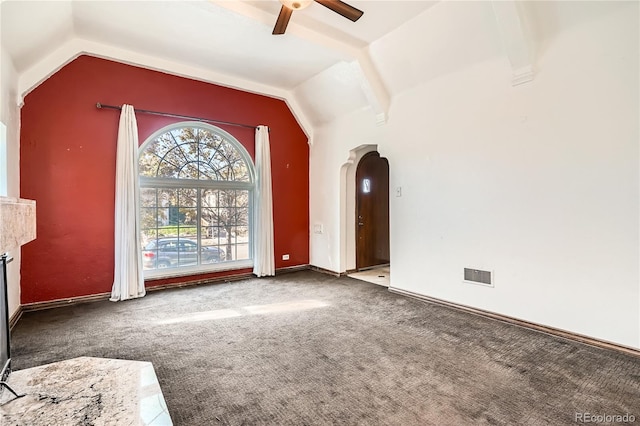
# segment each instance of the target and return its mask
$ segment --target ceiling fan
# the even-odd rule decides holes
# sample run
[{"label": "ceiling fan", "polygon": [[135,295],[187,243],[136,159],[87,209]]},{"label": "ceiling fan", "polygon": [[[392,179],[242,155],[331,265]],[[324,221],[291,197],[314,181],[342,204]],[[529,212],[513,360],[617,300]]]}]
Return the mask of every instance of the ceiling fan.
[{"label": "ceiling fan", "polygon": [[280,0],[282,6],[272,33],[274,35],[284,34],[291,16],[294,10],[300,10],[305,8],[315,1],[333,11],[354,22],[358,20],[362,16],[364,12],[339,0]]}]

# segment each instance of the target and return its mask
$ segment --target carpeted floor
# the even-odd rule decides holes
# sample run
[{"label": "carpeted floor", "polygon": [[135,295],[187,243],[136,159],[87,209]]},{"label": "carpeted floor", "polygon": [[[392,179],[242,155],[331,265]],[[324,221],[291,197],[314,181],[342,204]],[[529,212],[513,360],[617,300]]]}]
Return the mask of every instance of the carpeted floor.
[{"label": "carpeted floor", "polygon": [[90,356],[152,361],[175,425],[326,425],[465,425],[469,424],[538,425],[575,424],[575,413],[634,415],[640,425],[640,358],[575,343],[511,325],[389,293],[386,288],[345,277],[335,278],[308,270],[271,278],[152,292],[144,298],[120,303],[105,301],[24,314],[12,333],[14,370],[81,356]]}]

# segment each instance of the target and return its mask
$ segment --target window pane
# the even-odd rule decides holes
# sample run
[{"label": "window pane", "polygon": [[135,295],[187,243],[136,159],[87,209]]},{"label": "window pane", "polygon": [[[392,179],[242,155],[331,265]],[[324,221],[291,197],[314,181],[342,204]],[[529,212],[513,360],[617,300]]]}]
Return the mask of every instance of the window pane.
[{"label": "window pane", "polygon": [[179,208],[177,205],[178,198],[176,189],[160,188],[158,191],[158,214],[157,212],[159,237],[177,236],[177,226],[179,219]]},{"label": "window pane", "polygon": [[179,213],[178,232],[181,237],[189,237],[197,240],[197,227],[196,223],[197,217],[197,208],[180,208]]},{"label": "window pane", "polygon": [[[146,261],[148,268],[152,269],[177,268],[177,240],[174,238],[158,238],[155,251],[147,252],[143,252],[143,263]],[[151,257],[150,253],[155,255]]]},{"label": "window pane", "polygon": [[243,260],[250,259],[251,257],[249,251],[249,247],[248,243],[240,243],[236,245],[237,249],[237,256],[236,260]]},{"label": "window pane", "polygon": [[168,225],[166,226],[158,227],[158,238],[170,237],[173,238],[178,237],[178,227],[175,225]]},{"label": "window pane", "polygon": [[145,270],[156,269],[157,265],[157,256],[158,254],[156,249],[148,246],[143,249],[142,253],[143,269]]},{"label": "window pane", "polygon": [[156,188],[140,188],[141,207],[156,207]]},{"label": "window pane", "polygon": [[179,174],[181,168],[182,162],[175,158],[176,150],[172,150],[167,152],[165,156],[161,158],[157,168],[156,176],[161,177],[177,178]]},{"label": "window pane", "polygon": [[197,212],[197,208],[187,208],[181,207],[177,209],[179,214],[178,217],[178,225],[183,228],[189,226],[187,227],[196,228]]},{"label": "window pane", "polygon": [[146,247],[154,248],[156,243],[157,237],[157,230],[155,229],[142,229],[141,234],[141,244],[143,248]]},{"label": "window pane", "polygon": [[238,226],[236,229],[236,237],[239,243],[241,242],[244,243],[248,242],[249,238],[248,226]]},{"label": "window pane", "polygon": [[178,189],[178,199],[180,207],[196,207],[197,203],[197,189]]},{"label": "window pane", "polygon": [[148,208],[150,207],[142,207],[140,213],[140,225],[142,229],[151,229],[151,228],[155,229],[157,225],[157,209],[154,207]]},{"label": "window pane", "polygon": [[204,264],[216,263],[221,262],[225,260],[225,254],[223,248],[217,245],[213,245],[205,244],[203,239],[203,245],[201,249],[201,262]]},{"label": "window pane", "polygon": [[201,202],[203,207],[217,207],[219,203],[219,190],[214,190],[207,189],[202,191],[202,195]]},{"label": "window pane", "polygon": [[158,191],[158,203],[159,207],[176,206],[178,201],[177,190],[169,188],[159,188]]},{"label": "window pane", "polygon": [[249,177],[247,165],[233,145],[226,140],[222,140],[218,146],[218,148],[209,160],[212,167],[216,169],[220,180],[249,182]]},{"label": "window pane", "polygon": [[156,150],[154,149],[157,143],[153,142],[148,145],[147,149],[139,154],[139,172],[141,176],[145,176],[152,177],[156,176],[157,171],[161,158],[157,154]]},{"label": "window pane", "polygon": [[184,165],[184,167],[180,170],[179,177],[181,179],[198,179],[199,173],[198,164],[196,163],[188,163]]},{"label": "window pane", "polygon": [[183,266],[196,265],[198,261],[198,255],[197,242],[193,240],[180,238],[178,246],[178,262],[179,266]]}]

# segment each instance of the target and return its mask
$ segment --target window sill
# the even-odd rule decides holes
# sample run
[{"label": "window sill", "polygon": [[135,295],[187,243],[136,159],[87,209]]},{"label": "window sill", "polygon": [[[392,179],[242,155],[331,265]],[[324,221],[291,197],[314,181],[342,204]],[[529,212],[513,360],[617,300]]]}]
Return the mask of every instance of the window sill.
[{"label": "window sill", "polygon": [[205,265],[183,268],[172,268],[156,270],[148,270],[144,271],[144,279],[150,281],[168,278],[183,277],[234,270],[253,267],[253,259],[245,260],[221,263],[222,264]]}]

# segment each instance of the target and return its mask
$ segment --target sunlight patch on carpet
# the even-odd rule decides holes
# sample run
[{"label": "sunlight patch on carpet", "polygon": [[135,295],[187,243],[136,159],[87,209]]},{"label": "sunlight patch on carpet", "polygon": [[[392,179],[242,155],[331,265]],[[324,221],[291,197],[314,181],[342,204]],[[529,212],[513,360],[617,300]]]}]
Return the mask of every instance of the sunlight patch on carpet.
[{"label": "sunlight patch on carpet", "polygon": [[301,311],[325,307],[329,306],[328,303],[316,300],[298,300],[286,302],[262,305],[256,305],[243,307],[236,309],[223,309],[199,312],[187,314],[179,317],[159,320],[155,323],[162,325],[190,322],[196,322],[214,320],[254,315],[274,314]]}]

